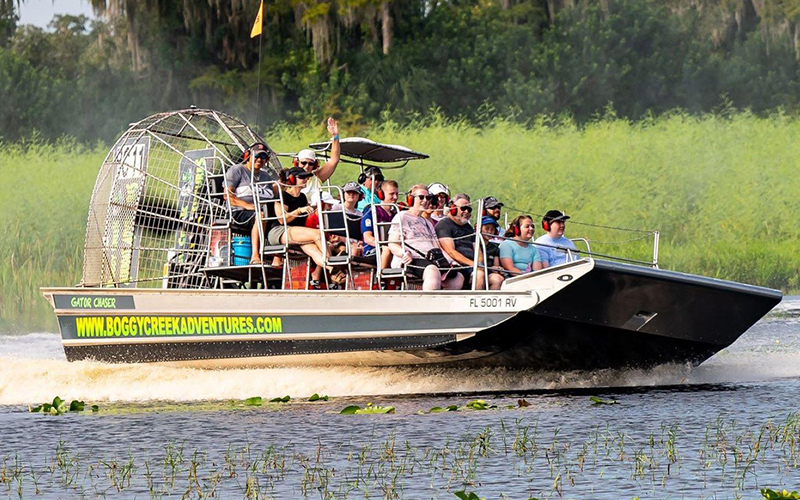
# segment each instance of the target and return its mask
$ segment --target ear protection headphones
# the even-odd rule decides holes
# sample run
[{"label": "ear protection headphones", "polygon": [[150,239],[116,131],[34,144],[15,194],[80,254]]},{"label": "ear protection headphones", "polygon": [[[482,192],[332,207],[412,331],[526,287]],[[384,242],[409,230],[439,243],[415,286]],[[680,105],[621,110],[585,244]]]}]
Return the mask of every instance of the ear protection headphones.
[{"label": "ear protection headphones", "polygon": [[365,170],[361,172],[357,178],[357,182],[363,185],[369,178],[381,176],[382,178],[382,175],[378,168],[374,166],[368,166]]},{"label": "ear protection headphones", "polygon": [[511,226],[515,237],[519,237],[521,234],[521,229],[519,225],[519,221]]},{"label": "ear protection headphones", "polygon": [[377,196],[379,200],[383,201],[385,198],[385,196],[382,190],[380,189],[379,188],[376,192],[376,196]]},{"label": "ear protection headphones", "polygon": [[550,221],[546,219],[543,219],[541,224],[544,231],[549,232],[550,230]]},{"label": "ear protection headphones", "polygon": [[449,210],[449,214],[454,217],[458,214],[459,207],[452,202],[448,202]]},{"label": "ear protection headphones", "polygon": [[293,174],[289,174],[286,178],[286,184],[293,186],[297,184],[297,179],[295,175]]},{"label": "ear protection headphones", "polygon": [[414,197],[412,194],[411,190],[410,189],[407,193],[406,204],[407,204],[409,208],[414,205]]}]

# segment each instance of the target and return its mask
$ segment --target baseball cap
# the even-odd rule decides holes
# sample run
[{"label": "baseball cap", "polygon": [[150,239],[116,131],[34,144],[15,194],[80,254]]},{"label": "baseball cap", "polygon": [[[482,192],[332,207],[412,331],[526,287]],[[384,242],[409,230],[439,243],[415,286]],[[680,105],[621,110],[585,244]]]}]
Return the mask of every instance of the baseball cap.
[{"label": "baseball cap", "polygon": [[311,199],[311,205],[316,205],[319,200],[320,195],[322,199],[322,203],[326,204],[335,205],[338,201],[327,191],[319,191],[312,194]]},{"label": "baseball cap", "polygon": [[297,178],[308,178],[314,175],[312,173],[308,172],[304,169],[300,167],[291,167],[286,173],[287,177],[293,175]]},{"label": "baseball cap", "polygon": [[269,155],[269,151],[265,144],[258,142],[253,144],[249,148],[250,154],[254,157],[260,153],[263,153]]},{"label": "baseball cap", "polygon": [[492,217],[490,216],[483,216],[481,220],[481,224],[484,225],[493,225],[497,227],[498,228],[500,227],[498,221]]},{"label": "baseball cap", "polygon": [[571,218],[562,211],[558,210],[549,210],[543,217],[543,221],[560,221],[558,220],[564,221]]},{"label": "baseball cap", "polygon": [[358,183],[354,181],[349,181],[342,188],[343,192],[358,192],[360,191],[360,187]]},{"label": "baseball cap", "polygon": [[310,149],[304,149],[299,152],[298,151],[297,156],[296,156],[298,160],[309,160],[316,161],[317,159],[315,151]]},{"label": "baseball cap", "polygon": [[429,194],[434,195],[445,194],[449,196],[449,189],[441,183],[435,182],[428,185],[427,189],[428,189]]},{"label": "baseball cap", "polygon": [[498,207],[502,207],[505,205],[504,204],[498,201],[495,197],[491,196],[484,198],[484,207],[488,209],[490,209]]}]

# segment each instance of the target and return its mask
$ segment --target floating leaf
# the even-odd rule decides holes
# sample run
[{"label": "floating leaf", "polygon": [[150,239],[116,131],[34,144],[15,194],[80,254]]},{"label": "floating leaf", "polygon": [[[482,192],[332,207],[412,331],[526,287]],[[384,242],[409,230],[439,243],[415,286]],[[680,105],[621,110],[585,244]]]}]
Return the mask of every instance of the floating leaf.
[{"label": "floating leaf", "polygon": [[83,412],[85,407],[85,403],[82,401],[77,400],[73,400],[70,404],[69,409],[70,412]]},{"label": "floating leaf", "polygon": [[441,407],[434,407],[429,410],[429,413],[435,413],[453,411],[458,411],[459,407],[456,405],[449,405],[451,406]]},{"label": "floating leaf", "polygon": [[796,491],[789,492],[789,491],[785,489],[781,491],[776,491],[766,488],[760,490],[761,494],[765,499],[770,500],[791,500],[800,499],[800,494]]},{"label": "floating leaf", "polygon": [[315,393],[307,400],[311,402],[320,401],[327,401],[329,400],[329,396],[325,395],[326,396],[320,396],[319,394]]},{"label": "floating leaf", "polygon": [[99,406],[97,405],[91,405],[91,411],[94,412],[98,412],[99,410]]},{"label": "floating leaf", "polygon": [[371,405],[373,403],[368,403],[363,409],[356,405],[352,405],[348,406],[341,411],[340,414],[386,414],[395,412],[395,407],[391,406],[384,407]]},{"label": "floating leaf", "polygon": [[475,410],[481,410],[494,409],[498,407],[496,405],[488,404],[483,400],[473,400],[468,403],[464,407]]},{"label": "floating leaf", "polygon": [[285,403],[290,401],[291,399],[289,395],[287,395],[283,397],[277,397],[270,400],[271,403]]},{"label": "floating leaf", "polygon": [[471,492],[467,493],[467,492],[463,490],[461,491],[454,492],[454,495],[461,500],[481,500],[479,496],[473,492]]},{"label": "floating leaf", "polygon": [[263,403],[263,399],[259,396],[255,396],[244,400],[243,403],[246,406],[261,406]]},{"label": "floating leaf", "polygon": [[604,400],[600,398],[595,396],[592,396],[589,398],[593,405],[610,405],[619,404],[616,400],[612,399],[608,400]]}]

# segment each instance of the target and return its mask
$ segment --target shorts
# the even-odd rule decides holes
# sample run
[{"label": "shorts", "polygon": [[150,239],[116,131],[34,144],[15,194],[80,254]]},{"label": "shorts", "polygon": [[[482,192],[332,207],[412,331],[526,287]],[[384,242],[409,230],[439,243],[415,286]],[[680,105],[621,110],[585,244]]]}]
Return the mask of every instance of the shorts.
[{"label": "shorts", "polygon": [[232,218],[236,223],[237,226],[247,230],[251,230],[256,220],[255,211],[243,209],[244,210],[236,210],[232,212]]},{"label": "shorts", "polygon": [[427,266],[436,265],[430,261],[426,259],[414,258],[411,262],[406,268],[406,272],[410,275],[422,280],[424,271]]},{"label": "shorts", "polygon": [[[281,240],[282,236],[286,233],[286,228],[282,223],[271,228],[267,236],[267,241],[269,245],[273,246],[277,246],[282,245]],[[288,237],[287,240],[288,243]]]}]

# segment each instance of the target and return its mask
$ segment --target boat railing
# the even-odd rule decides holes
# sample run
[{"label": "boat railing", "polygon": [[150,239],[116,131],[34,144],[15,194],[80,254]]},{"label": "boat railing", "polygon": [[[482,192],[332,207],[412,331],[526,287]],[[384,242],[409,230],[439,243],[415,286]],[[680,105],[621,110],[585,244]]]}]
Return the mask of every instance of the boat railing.
[{"label": "boat railing", "polygon": [[[282,282],[285,282],[287,275],[287,253],[289,245],[288,226],[285,209],[281,209],[281,215],[277,215],[277,210],[269,211],[268,203],[280,203],[281,208],[285,206],[284,202],[283,191],[279,182],[273,181],[261,181],[253,184],[254,205],[255,209],[257,229],[259,237],[258,247],[258,254],[262,262],[261,266],[264,283],[266,283],[265,265],[263,261],[264,257],[282,257],[281,272]],[[286,236],[286,244],[270,245],[267,239],[268,235],[264,227],[273,221],[282,225]],[[263,192],[261,187],[267,187],[272,194],[270,198],[261,199]]]}]

